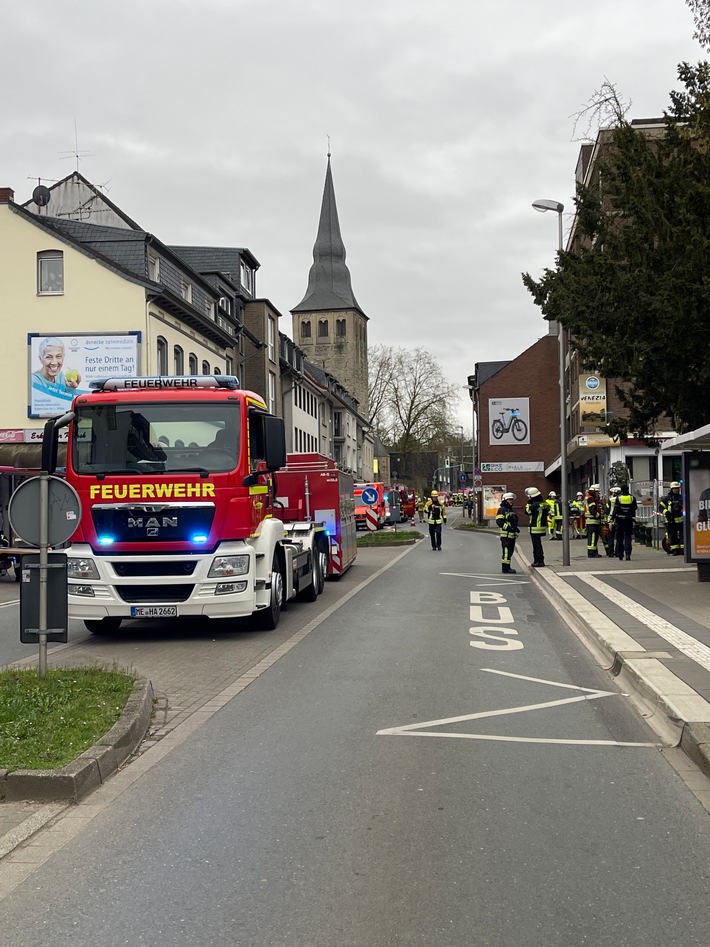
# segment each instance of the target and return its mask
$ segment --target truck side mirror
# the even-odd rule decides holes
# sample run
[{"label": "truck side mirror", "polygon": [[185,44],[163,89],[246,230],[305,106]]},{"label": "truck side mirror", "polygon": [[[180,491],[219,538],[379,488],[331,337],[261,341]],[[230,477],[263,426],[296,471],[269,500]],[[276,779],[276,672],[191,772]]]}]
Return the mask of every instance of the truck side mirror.
[{"label": "truck side mirror", "polygon": [[264,457],[268,471],[278,470],[286,465],[286,451],[285,428],[283,419],[272,415],[262,416],[264,440]]}]

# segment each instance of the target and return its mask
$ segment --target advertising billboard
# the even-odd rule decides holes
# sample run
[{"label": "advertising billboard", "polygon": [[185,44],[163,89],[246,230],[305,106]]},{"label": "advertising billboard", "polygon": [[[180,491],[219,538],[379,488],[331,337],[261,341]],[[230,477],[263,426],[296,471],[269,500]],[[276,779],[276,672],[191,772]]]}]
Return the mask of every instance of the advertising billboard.
[{"label": "advertising billboard", "polygon": [[529,400],[526,396],[521,398],[507,398],[489,399],[489,446],[502,445],[530,444],[530,429]]},{"label": "advertising billboard", "polygon": [[705,562],[710,562],[710,453],[704,452],[683,453],[683,483],[685,522],[685,540],[686,560]]},{"label": "advertising billboard", "polygon": [[595,373],[579,374],[579,398],[580,430],[585,431],[592,431],[607,422],[607,404],[606,379]]},{"label": "advertising billboard", "polygon": [[496,516],[500,507],[503,495],[506,491],[506,485],[485,485],[483,488],[483,517],[487,519],[494,519]]},{"label": "advertising billboard", "polygon": [[140,332],[95,335],[59,333],[50,336],[37,333],[28,333],[28,418],[52,417],[67,412],[75,395],[89,391],[89,383],[93,380],[110,375],[133,376],[139,373],[139,356]]}]

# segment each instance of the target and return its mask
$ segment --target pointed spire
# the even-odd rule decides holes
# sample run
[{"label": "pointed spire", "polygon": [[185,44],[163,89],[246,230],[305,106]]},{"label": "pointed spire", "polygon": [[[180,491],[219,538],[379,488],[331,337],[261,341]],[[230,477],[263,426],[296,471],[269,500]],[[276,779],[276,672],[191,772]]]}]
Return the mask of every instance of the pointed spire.
[{"label": "pointed spire", "polygon": [[292,311],[338,311],[348,309],[356,309],[361,311],[352,290],[350,273],[345,262],[346,252],[341,236],[332,177],[329,147],[327,169],[318,231],[313,250],[313,262],[309,274],[308,288],[303,299]]}]

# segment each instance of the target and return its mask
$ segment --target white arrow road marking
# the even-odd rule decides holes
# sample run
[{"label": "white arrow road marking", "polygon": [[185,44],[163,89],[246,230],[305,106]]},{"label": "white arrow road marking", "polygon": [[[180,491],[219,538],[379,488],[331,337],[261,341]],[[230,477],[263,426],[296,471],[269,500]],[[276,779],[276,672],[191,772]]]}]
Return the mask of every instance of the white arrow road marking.
[{"label": "white arrow road marking", "polygon": [[617,692],[609,692],[515,674],[507,672],[484,668],[483,671],[551,686],[584,692],[579,696],[533,704],[481,712],[402,726],[378,731],[377,735],[423,736],[492,741],[545,744],[612,746],[625,747],[652,747],[661,745],[654,743],[642,743],[607,740],[582,740],[505,736],[499,736],[488,734],[473,734],[453,732],[430,731],[424,728],[440,726],[467,721],[515,714],[612,696],[618,696]]}]

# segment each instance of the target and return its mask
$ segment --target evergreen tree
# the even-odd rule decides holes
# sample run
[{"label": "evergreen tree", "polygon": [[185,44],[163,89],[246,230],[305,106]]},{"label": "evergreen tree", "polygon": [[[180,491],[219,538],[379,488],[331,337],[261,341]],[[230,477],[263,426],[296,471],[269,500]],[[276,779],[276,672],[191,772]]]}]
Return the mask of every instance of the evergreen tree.
[{"label": "evergreen tree", "polygon": [[557,319],[568,329],[573,347],[579,352],[581,367],[624,382],[616,388],[629,417],[612,419],[606,429],[612,434],[650,434],[665,414],[680,432],[710,422],[710,359],[706,358],[710,337],[710,64],[702,62],[695,66],[682,64],[678,71],[685,90],[671,93],[671,106],[657,132],[640,130],[622,117],[605,138],[593,183],[578,188],[575,202],[577,213],[574,247],[559,256],[556,270],[546,270],[539,281],[524,273],[522,280],[547,318]]}]

